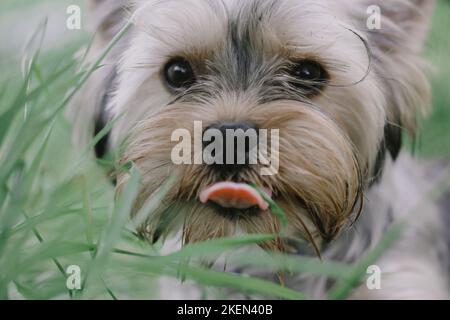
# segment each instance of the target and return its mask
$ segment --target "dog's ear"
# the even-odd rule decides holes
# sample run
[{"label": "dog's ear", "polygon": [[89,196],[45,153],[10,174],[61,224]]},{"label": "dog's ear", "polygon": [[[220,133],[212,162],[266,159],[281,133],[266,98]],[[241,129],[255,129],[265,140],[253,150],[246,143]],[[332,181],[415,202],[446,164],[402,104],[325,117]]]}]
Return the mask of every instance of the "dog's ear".
[{"label": "dog's ear", "polygon": [[128,10],[132,4],[132,0],[86,0],[91,24],[92,31],[95,32],[106,41],[110,41],[114,36],[126,22],[128,14]]},{"label": "dog's ear", "polygon": [[[421,56],[426,40],[433,11],[435,4],[435,0],[359,0],[360,9],[359,19],[363,14],[363,27],[366,33],[372,56],[372,69],[380,80],[380,84],[385,92],[387,117],[385,132],[385,147],[394,159],[398,154],[401,147],[401,128],[405,129],[413,139],[418,127],[418,119],[426,115],[431,104],[431,92],[429,83],[425,72],[427,64]],[[379,29],[374,25],[370,26],[370,19],[379,14]]]}]

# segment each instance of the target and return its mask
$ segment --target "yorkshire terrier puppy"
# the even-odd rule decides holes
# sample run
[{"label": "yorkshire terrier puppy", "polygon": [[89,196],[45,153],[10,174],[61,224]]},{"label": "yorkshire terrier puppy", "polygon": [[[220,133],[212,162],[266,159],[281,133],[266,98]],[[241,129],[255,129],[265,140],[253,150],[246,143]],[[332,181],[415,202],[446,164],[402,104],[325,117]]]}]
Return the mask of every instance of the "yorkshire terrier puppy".
[{"label": "yorkshire terrier puppy", "polygon": [[[96,147],[96,155],[101,158],[111,149],[120,149],[120,163],[132,162],[141,173],[142,186],[134,208],[136,212],[156,194],[170,177],[175,180],[160,207],[145,220],[139,231],[151,241],[176,237],[183,244],[242,233],[278,233],[282,224],[269,205],[273,200],[285,213],[287,224],[282,238],[261,245],[266,250],[316,255],[350,264],[376,246],[388,228],[399,221],[407,221],[399,238],[377,263],[382,272],[382,289],[370,291],[364,284],[353,292],[352,298],[449,298],[448,268],[445,218],[439,204],[424,197],[441,171],[421,164],[402,151],[402,133],[414,136],[418,128],[418,120],[430,110],[430,86],[425,73],[426,63],[421,57],[434,5],[434,0],[245,0],[159,0],[137,1],[96,0],[88,2],[98,32],[90,54],[94,58],[129,20],[133,26],[114,48],[79,96],[71,113],[79,141],[88,141],[113,119],[113,129]],[[326,278],[303,275],[288,279],[286,285],[303,291],[321,299],[331,283]],[[369,23],[371,6],[380,10],[380,26],[372,28]],[[193,138],[181,153],[176,152],[180,142],[177,129]],[[222,161],[208,161],[202,152],[215,142],[214,156],[222,155]],[[244,133],[243,148],[232,146],[239,136],[227,136],[229,130]],[[265,161],[251,161],[262,153],[260,141],[268,141]],[[130,177],[121,171],[117,176],[118,193]],[[191,161],[174,162],[174,154]],[[251,141],[258,144],[254,156]],[[256,140],[251,138],[248,132],[255,132]],[[420,212],[414,209],[420,203]]]}]

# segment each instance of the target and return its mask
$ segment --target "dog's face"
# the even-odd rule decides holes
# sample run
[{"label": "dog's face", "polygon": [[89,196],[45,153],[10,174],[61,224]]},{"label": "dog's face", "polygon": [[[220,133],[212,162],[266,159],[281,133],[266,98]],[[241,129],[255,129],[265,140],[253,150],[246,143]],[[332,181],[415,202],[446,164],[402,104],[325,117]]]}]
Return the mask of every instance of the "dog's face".
[{"label": "dog's face", "polygon": [[[113,145],[123,144],[123,162],[133,161],[142,174],[142,188],[135,206],[137,210],[156,193],[170,175],[175,175],[177,180],[160,208],[149,217],[141,231],[151,238],[182,228],[184,243],[231,235],[236,232],[259,233],[279,232],[280,222],[272,212],[256,202],[245,205],[244,199],[216,195],[214,199],[208,197],[212,188],[231,183],[242,188],[252,185],[263,188],[284,211],[288,220],[287,236],[318,242],[331,240],[358,212],[364,191],[380,173],[384,157],[390,153],[395,159],[401,144],[401,127],[414,133],[417,117],[427,105],[428,85],[421,69],[422,62],[418,56],[426,30],[426,17],[431,11],[432,1],[375,1],[381,8],[381,30],[367,30],[369,1],[285,0],[176,0],[158,1],[150,0],[138,2],[133,19],[135,25],[119,63],[117,87],[108,107],[111,113],[120,117],[112,131]],[[234,166],[195,164],[176,165],[172,160],[173,147],[178,143],[171,138],[176,129],[186,129],[195,137],[194,124],[200,120],[204,128],[247,128],[279,130],[278,150],[279,168],[274,175],[261,175],[261,164]],[[287,249],[282,239],[264,245],[269,249],[282,250]],[[122,189],[129,176],[121,173],[118,177],[118,189]]]}]

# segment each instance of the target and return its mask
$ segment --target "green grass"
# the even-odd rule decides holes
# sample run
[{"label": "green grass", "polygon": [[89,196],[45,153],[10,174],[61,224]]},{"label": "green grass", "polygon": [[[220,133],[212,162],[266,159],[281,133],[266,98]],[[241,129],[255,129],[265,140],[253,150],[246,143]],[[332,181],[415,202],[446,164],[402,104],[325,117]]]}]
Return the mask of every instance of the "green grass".
[{"label": "green grass", "polygon": [[[308,257],[256,252],[250,256],[235,250],[273,239],[277,235],[248,235],[214,240],[189,245],[174,253],[165,255],[160,252],[161,243],[151,245],[134,235],[132,226],[157,207],[168,188],[164,188],[137,216],[137,220],[129,221],[129,213],[140,182],[139,172],[132,167],[128,168],[131,178],[123,193],[116,200],[113,188],[90,152],[81,152],[71,146],[70,126],[65,119],[63,113],[71,98],[101,63],[107,51],[92,65],[84,70],[78,70],[79,62],[72,58],[81,45],[89,42],[86,34],[77,34],[60,48],[39,52],[39,43],[27,52],[29,58],[26,70],[21,72],[18,57],[8,55],[6,51],[0,51],[2,73],[0,81],[0,299],[131,299],[148,299],[159,298],[155,284],[158,277],[165,276],[196,283],[204,290],[204,297],[218,296],[227,297],[227,288],[261,297],[291,299],[307,299],[306,295],[275,283],[234,273],[227,273],[206,268],[204,262],[214,261],[220,253],[226,256],[230,264],[243,267],[258,267],[274,273],[304,273],[326,276],[337,281],[328,294],[330,299],[343,299],[365,278],[365,271],[397,238],[400,225],[394,226],[377,247],[356,263],[350,265]],[[433,78],[435,114],[425,122],[419,151],[423,156],[444,157],[450,153],[450,109],[448,105],[450,77],[450,40],[447,34],[449,29],[450,3],[442,1],[435,18],[428,54],[439,72]],[[66,286],[66,268],[71,265],[79,265],[82,271],[82,290],[69,291]],[[32,2],[23,0],[19,2],[7,1],[0,5],[3,16]],[[434,193],[423,197],[434,197],[448,187],[449,177],[443,177],[441,185],[437,185]],[[284,217],[282,210],[271,203],[280,219]],[[40,38],[46,28],[36,30],[36,39]]]},{"label": "green grass", "polygon": [[423,129],[419,141],[419,154],[429,157],[437,157],[450,156],[450,36],[447,34],[450,29],[450,1],[444,0],[440,1],[433,20],[433,26],[428,46],[427,55],[432,63],[434,71],[432,75],[433,101],[433,112],[431,116],[423,122]]}]

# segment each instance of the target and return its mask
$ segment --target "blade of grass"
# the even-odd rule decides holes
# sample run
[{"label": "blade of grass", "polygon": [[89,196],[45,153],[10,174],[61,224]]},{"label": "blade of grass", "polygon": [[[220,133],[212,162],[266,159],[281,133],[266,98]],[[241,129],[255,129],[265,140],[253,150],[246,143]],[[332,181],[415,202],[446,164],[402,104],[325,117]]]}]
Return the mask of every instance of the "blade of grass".
[{"label": "blade of grass", "polygon": [[177,272],[181,273],[183,277],[191,279],[208,286],[214,286],[232,288],[245,292],[264,295],[270,297],[277,297],[292,300],[302,300],[306,298],[304,294],[277,284],[267,281],[249,277],[244,277],[236,274],[230,273],[213,271],[208,269],[204,269],[183,265],[176,268],[178,268]]},{"label": "blade of grass", "polygon": [[349,280],[349,271],[353,270],[353,266],[348,265],[344,263],[339,263],[332,261],[323,261],[315,258],[304,256],[292,255],[273,253],[258,253],[250,255],[247,253],[236,253],[227,258],[227,263],[236,267],[243,268],[251,267],[252,268],[263,266],[265,271],[270,272],[275,272],[306,273],[308,274],[325,276],[336,279]]},{"label": "blade of grass", "polygon": [[100,238],[96,248],[95,253],[89,266],[82,286],[84,288],[86,287],[90,274],[97,274],[98,272],[105,263],[109,255],[113,250],[116,243],[120,238],[122,228],[124,227],[129,216],[140,186],[140,177],[139,172],[135,169],[133,169],[129,180],[125,188],[121,193],[108,226],[104,231],[102,237]]},{"label": "blade of grass", "polygon": [[137,229],[147,218],[150,214],[158,208],[167,194],[172,188],[177,181],[178,175],[176,174],[171,174],[162,185],[156,194],[156,195],[151,198],[138,212],[129,224],[129,229],[133,230]]},{"label": "blade of grass", "polygon": [[301,300],[307,298],[304,294],[282,286],[269,281],[259,279],[237,274],[215,271],[203,268],[190,266],[185,264],[163,262],[159,263],[155,261],[146,261],[146,259],[139,259],[139,261],[131,261],[126,265],[129,267],[133,266],[133,270],[143,270],[147,273],[151,273],[159,276],[164,275],[177,278],[189,279],[206,286],[235,289],[241,292],[263,295],[269,297],[276,297],[284,299]]},{"label": "blade of grass", "polygon": [[[53,263],[54,263],[59,271],[62,275],[64,279],[67,279],[67,275],[64,268],[57,258],[52,258]],[[45,242],[43,237],[42,236],[36,228],[32,228],[32,231],[33,233],[40,243],[44,243]],[[29,218],[25,211],[21,211],[27,221]],[[73,292],[70,290],[69,291],[69,296],[71,297],[73,296]]]},{"label": "blade of grass", "polygon": [[[6,135],[9,130],[10,126],[11,126],[16,115],[22,108],[26,104],[27,89],[29,85],[29,82],[31,78],[31,74],[28,74],[16,96],[15,100],[10,104],[12,105],[5,110],[0,116],[0,146],[1,146]],[[1,184],[1,179],[0,182]]]},{"label": "blade of grass", "polygon": [[182,259],[198,257],[205,257],[209,255],[217,256],[218,253],[221,253],[227,250],[234,249],[245,246],[252,245],[272,240],[276,238],[276,235],[264,234],[250,234],[241,236],[220,238],[197,243],[190,244],[186,245],[180,250],[169,255],[167,257],[171,259]]},{"label": "blade of grass", "polygon": [[285,214],[284,210],[276,204],[276,202],[271,198],[263,191],[259,189],[259,187],[254,184],[252,184],[252,186],[262,197],[269,205],[272,213],[276,215],[279,219],[281,222],[283,227],[285,227],[288,225],[288,221]]},{"label": "blade of grass", "polygon": [[[92,221],[92,208],[86,181],[87,180],[83,179],[84,198],[85,220],[86,226],[85,231],[86,235],[86,239],[89,245],[92,246],[94,245],[94,241]],[[117,296],[113,292],[107,284],[103,277],[104,276],[100,276],[101,281],[106,290],[113,300],[117,300]],[[95,256],[94,250],[90,253],[93,260]]]}]

